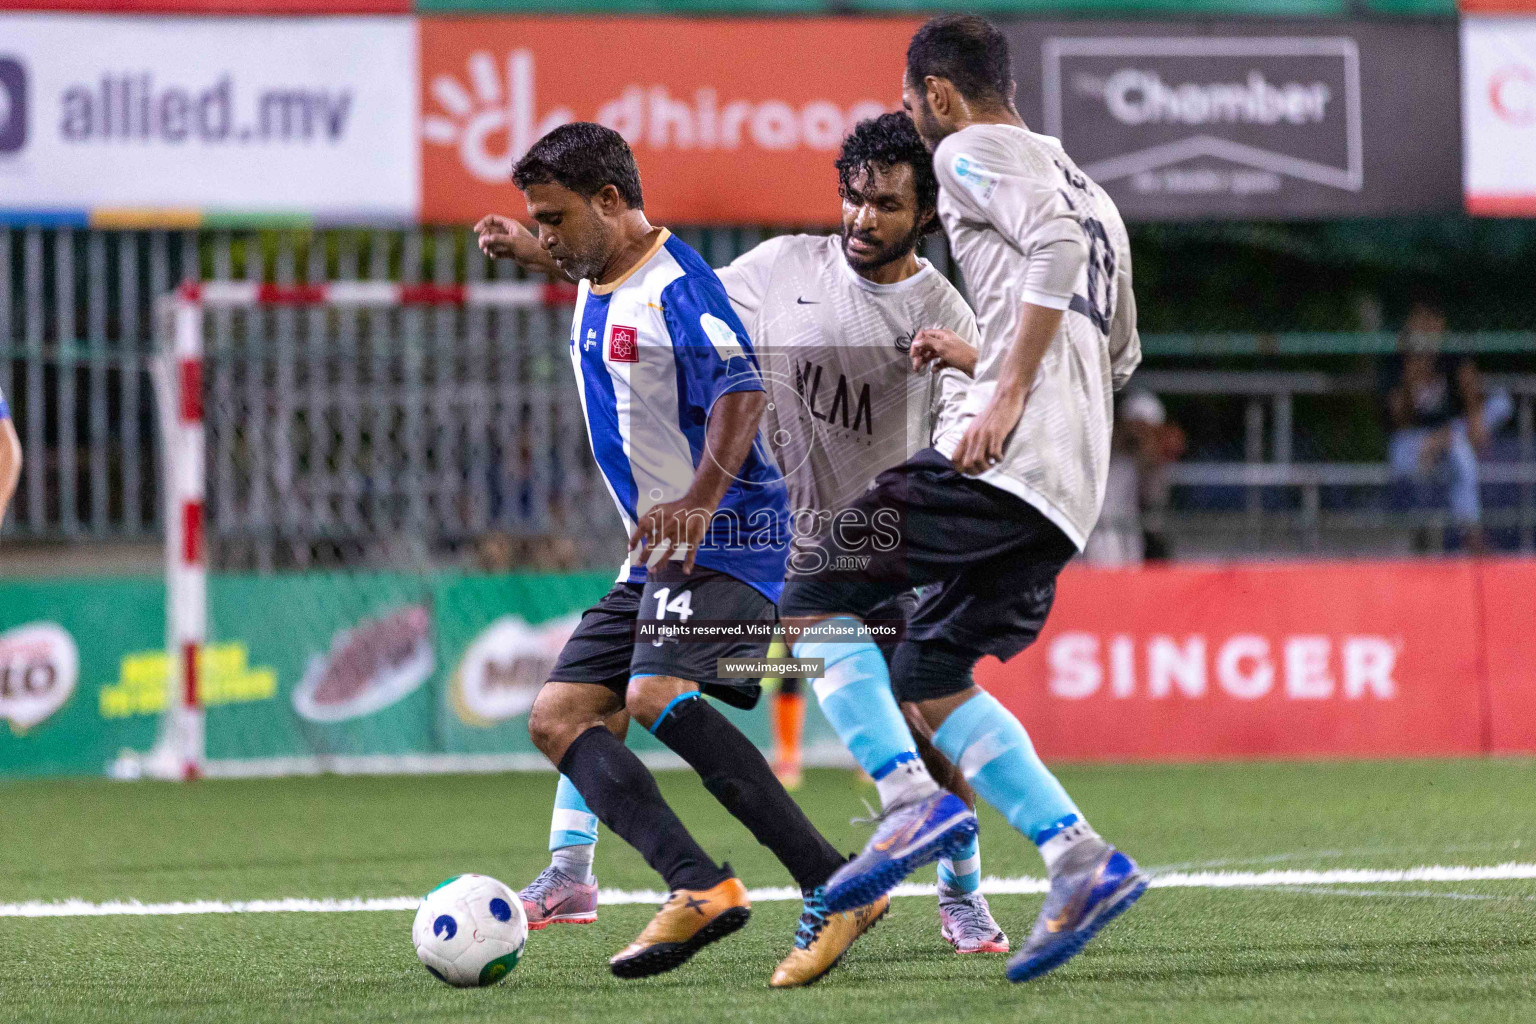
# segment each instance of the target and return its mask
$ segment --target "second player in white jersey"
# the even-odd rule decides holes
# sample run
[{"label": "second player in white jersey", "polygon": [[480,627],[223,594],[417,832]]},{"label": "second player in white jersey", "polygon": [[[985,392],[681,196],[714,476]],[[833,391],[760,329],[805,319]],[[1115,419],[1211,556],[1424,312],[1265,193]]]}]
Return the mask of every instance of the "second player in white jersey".
[{"label": "second player in white jersey", "polygon": [[[1130,256],[1115,207],[1054,143],[1028,132],[1013,103],[1013,69],[1006,34],[979,17],[947,14],[924,23],[909,44],[902,99],[920,135],[935,151],[939,213],[976,304],[983,345],[963,418],[937,446],[880,475],[816,547],[821,561],[844,571],[790,575],[778,608],[797,657],[824,658],[824,679],[816,686],[823,713],[877,784],[883,811],[872,840],[827,885],[829,907],[849,906],[891,886],[977,828],[963,801],[944,791],[917,758],[906,720],[921,719],[948,762],[962,767],[972,788],[1041,851],[1051,888],[1023,948],[1008,964],[1007,978],[1025,982],[1064,965],[1110,920],[1131,906],[1150,884],[1135,862],[1099,836],[1039,757],[1017,716],[973,680],[972,668],[985,655],[1006,661],[1035,641],[1045,624],[1062,568],[1081,548],[1099,511],[1107,472],[1111,389],[1137,362],[1129,291],[1118,279]],[[898,587],[931,585],[907,620],[906,635],[886,666],[870,638],[848,639]],[[882,551],[872,525],[893,510],[901,515],[903,545]],[[907,703],[906,719],[887,693]]]},{"label": "second player in white jersey", "polygon": [[957,416],[969,379],[954,367],[914,372],[910,352],[917,333],[934,327],[949,330],[975,349],[979,341],[975,318],[956,288],[926,260],[916,259],[918,269],[909,277],[888,283],[873,283],[850,267],[839,236],[784,235],[764,242],[717,272],[754,343],[771,403],[763,424],[788,484],[793,513],[838,510],[863,491],[878,472],[898,464],[932,443],[936,426]]},{"label": "second player in white jersey", "polygon": [[[786,235],[761,244],[717,273],[757,352],[769,401],[763,424],[789,487],[792,529],[791,567],[800,572],[820,571],[819,543],[884,471],[908,462],[957,416],[975,364],[978,335],[974,316],[954,286],[915,251],[922,236],[936,227],[937,186],[928,152],[906,116],[890,114],[860,123],[845,141],[838,162],[843,231],[837,236]],[[980,890],[980,850],[974,838],[951,849],[938,866],[940,934],[960,953],[1006,952],[1010,946]],[[783,723],[804,710],[794,679],[785,679],[772,707],[780,777],[798,776],[798,750],[786,758]],[[917,753],[964,801],[975,802],[962,773],[935,751],[924,733]],[[886,602],[876,613],[883,620],[906,619],[917,597],[909,592]],[[883,651],[893,653],[897,642],[887,639]],[[866,765],[878,779],[881,765]],[[825,679],[815,681],[819,700]]]}]

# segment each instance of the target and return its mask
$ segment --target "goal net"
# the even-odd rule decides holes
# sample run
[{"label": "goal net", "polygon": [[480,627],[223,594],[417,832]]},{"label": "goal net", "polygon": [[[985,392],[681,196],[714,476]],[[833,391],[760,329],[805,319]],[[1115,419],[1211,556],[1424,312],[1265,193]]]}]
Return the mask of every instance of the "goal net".
[{"label": "goal net", "polygon": [[[501,280],[457,286],[354,282],[287,286],[222,281],[185,286],[162,302],[157,386],[165,451],[169,675],[162,729],[153,751],[120,760],[117,774],[170,777],[319,770],[398,770],[424,758],[537,759],[514,715],[524,712],[577,611],[602,589],[624,545],[589,453],[567,356],[569,290],[526,281]],[[517,575],[524,568],[559,571],[559,576]]]}]

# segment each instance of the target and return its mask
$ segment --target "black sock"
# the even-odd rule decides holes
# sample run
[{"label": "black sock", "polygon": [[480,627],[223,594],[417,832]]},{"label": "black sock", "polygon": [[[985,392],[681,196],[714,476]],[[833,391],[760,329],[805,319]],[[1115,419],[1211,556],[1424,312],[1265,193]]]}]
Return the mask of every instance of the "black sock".
[{"label": "black sock", "polygon": [[654,735],[696,770],[708,790],[765,846],[777,856],[803,890],[822,885],[845,860],[809,821],[783,787],[757,747],[724,716],[701,697],[678,702],[655,727]]},{"label": "black sock", "polygon": [[689,833],[663,799],[653,776],[636,755],[603,726],[596,726],[581,734],[568,748],[559,765],[600,821],[642,854],[647,863],[661,875],[670,889],[707,890],[732,876],[730,870],[716,865]]}]

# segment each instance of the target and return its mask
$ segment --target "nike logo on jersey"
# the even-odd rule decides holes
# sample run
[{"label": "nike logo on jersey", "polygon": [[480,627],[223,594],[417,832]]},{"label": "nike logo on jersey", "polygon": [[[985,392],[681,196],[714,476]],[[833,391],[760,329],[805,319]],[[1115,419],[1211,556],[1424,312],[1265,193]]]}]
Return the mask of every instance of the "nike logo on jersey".
[{"label": "nike logo on jersey", "polygon": [[802,297],[797,297],[797,304],[820,304],[820,300],[808,300]]}]

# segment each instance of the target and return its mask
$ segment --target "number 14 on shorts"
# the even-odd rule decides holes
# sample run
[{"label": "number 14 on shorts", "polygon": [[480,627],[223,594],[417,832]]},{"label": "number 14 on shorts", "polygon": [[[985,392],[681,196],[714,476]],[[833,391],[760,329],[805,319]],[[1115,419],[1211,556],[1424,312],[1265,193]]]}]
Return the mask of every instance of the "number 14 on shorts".
[{"label": "number 14 on shorts", "polygon": [[[661,587],[654,591],[656,602],[656,620],[665,620],[669,612],[674,614],[678,621],[686,623],[693,613],[691,605],[692,591],[684,590],[673,596],[671,587]],[[653,646],[660,647],[663,641],[659,638],[651,642]]]}]

